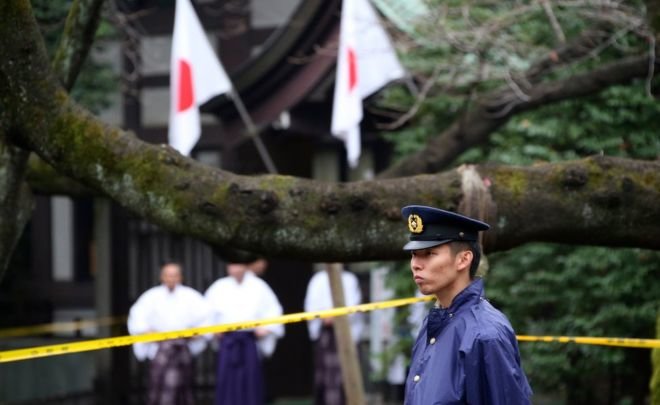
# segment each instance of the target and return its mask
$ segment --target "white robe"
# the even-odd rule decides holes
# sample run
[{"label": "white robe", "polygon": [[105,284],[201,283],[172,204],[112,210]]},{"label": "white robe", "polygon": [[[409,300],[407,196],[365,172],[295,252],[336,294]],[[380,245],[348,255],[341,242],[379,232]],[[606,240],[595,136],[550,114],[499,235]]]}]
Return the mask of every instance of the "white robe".
[{"label": "white robe", "polygon": [[[246,271],[241,283],[231,276],[221,278],[214,282],[206,291],[204,296],[212,312],[211,324],[221,324],[264,319],[281,316],[283,312],[281,305],[276,296],[267,283],[250,271]],[[262,326],[272,332],[256,341],[261,355],[268,357],[274,352],[278,338],[284,337],[284,327],[281,323]]]},{"label": "white robe", "polygon": [[[318,271],[311,279],[308,285],[305,298],[304,306],[305,312],[325,310],[333,308],[333,304],[332,297],[328,275],[326,271]],[[346,271],[342,271],[342,282],[346,306],[351,306],[361,304],[362,298],[358,280],[355,274]],[[358,342],[361,336],[363,328],[363,317],[361,313],[358,313],[349,315],[349,320],[353,342]],[[308,322],[308,329],[311,340],[318,340],[322,324],[322,320],[318,319],[314,319]]]},{"label": "white robe", "polygon": [[[194,289],[187,286],[177,285],[171,293],[165,284],[152,288],[143,293],[132,306],[129,312],[128,323],[128,331],[132,335],[154,332],[164,332],[208,325],[210,318],[210,311],[202,295]],[[158,349],[158,343],[137,343],[133,345],[134,354],[138,360],[153,359]],[[206,341],[202,338],[188,340],[189,349],[193,355],[199,354],[206,346]]]}]

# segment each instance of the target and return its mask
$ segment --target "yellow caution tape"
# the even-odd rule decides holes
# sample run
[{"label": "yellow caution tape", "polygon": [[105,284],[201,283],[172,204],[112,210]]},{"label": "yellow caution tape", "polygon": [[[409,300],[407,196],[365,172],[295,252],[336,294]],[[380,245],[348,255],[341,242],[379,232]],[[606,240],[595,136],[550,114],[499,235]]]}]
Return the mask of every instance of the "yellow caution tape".
[{"label": "yellow caution tape", "polygon": [[[285,324],[348,315],[355,313],[397,307],[431,300],[435,297],[428,297],[399,299],[312,312],[295,313],[274,318],[193,328],[183,330],[106,338],[61,344],[11,350],[0,352],[0,363],[18,361],[65,354],[99,350],[130,345],[137,343],[146,343],[174,339],[193,338],[208,334],[230,332],[273,324]],[[554,336],[535,336],[519,335],[517,340],[524,341],[555,342],[641,348],[660,348],[660,339],[608,338]]]},{"label": "yellow caution tape", "polygon": [[348,307],[343,307],[320,311],[290,314],[274,318],[193,328],[183,330],[106,338],[61,344],[11,350],[0,352],[0,363],[9,362],[74,353],[98,350],[141,343],[156,342],[166,340],[198,337],[207,334],[230,332],[273,324],[283,324],[307,321],[317,319],[341,316],[357,313],[408,305],[419,302],[434,300],[430,297],[410,298],[364,304]]},{"label": "yellow caution tape", "polygon": [[518,335],[517,337],[518,341],[536,342],[576,343],[574,344],[598,345],[638,348],[660,348],[660,339],[641,339],[633,338],[611,337],[582,337],[578,336],[574,337],[568,336],[538,336]]},{"label": "yellow caution tape", "polygon": [[122,324],[126,322],[127,316],[119,316],[115,317],[105,317],[92,320],[86,320],[63,322],[52,323],[10,328],[0,329],[0,339],[9,338],[32,336],[49,333],[75,332],[87,328],[102,326],[108,326],[116,324]]}]

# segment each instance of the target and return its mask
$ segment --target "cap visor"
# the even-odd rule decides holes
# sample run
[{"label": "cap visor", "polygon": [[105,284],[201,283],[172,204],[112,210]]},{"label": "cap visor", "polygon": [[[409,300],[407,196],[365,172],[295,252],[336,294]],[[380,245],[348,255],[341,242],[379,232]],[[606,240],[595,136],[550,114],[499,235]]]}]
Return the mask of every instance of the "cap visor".
[{"label": "cap visor", "polygon": [[407,251],[425,249],[441,245],[447,243],[451,241],[451,238],[446,240],[434,241],[409,241],[402,249]]}]

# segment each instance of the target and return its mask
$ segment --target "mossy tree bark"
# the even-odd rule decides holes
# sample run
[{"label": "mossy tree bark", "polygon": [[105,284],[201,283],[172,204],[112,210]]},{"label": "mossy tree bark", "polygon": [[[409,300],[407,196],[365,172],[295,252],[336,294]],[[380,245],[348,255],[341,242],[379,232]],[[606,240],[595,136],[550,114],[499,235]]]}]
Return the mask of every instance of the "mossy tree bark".
[{"label": "mossy tree bark", "polygon": [[[11,118],[0,108],[0,251],[0,281],[9,262],[13,251],[30,217],[34,202],[29,188],[25,181],[29,152],[14,145],[8,141],[8,135],[14,131]],[[99,22],[100,12],[104,0],[75,0],[72,4],[63,35],[52,67],[67,90],[72,87],[77,77],[83,62],[93,42],[93,37]],[[3,25],[16,29],[8,40],[21,31],[17,20],[11,19],[9,15],[3,13]],[[21,7],[30,9],[28,2]],[[10,7],[1,11],[11,11]]]},{"label": "mossy tree bark", "polygon": [[10,259],[21,234],[31,215],[34,203],[30,189],[24,181],[26,165],[29,153],[6,142],[6,138],[0,129],[0,281],[9,264]]},{"label": "mossy tree bark", "polygon": [[109,197],[133,212],[171,231],[192,236],[208,242],[226,254],[245,251],[274,256],[327,262],[402,258],[406,256],[400,249],[408,234],[399,213],[401,206],[412,203],[433,205],[460,210],[477,195],[470,184],[482,185],[477,204],[483,204],[480,216],[494,225],[484,242],[488,251],[507,249],[531,241],[538,241],[615,246],[637,246],[660,250],[660,162],[646,162],[600,157],[571,162],[523,167],[488,166],[468,167],[436,174],[389,180],[335,184],[277,175],[241,176],[208,167],[182,156],[167,146],[146,144],[131,134],[106,125],[72,102],[49,66],[39,33],[26,0],[7,0],[0,5],[3,22],[0,26],[0,107],[15,144],[34,152],[58,172],[78,181],[90,190]]}]

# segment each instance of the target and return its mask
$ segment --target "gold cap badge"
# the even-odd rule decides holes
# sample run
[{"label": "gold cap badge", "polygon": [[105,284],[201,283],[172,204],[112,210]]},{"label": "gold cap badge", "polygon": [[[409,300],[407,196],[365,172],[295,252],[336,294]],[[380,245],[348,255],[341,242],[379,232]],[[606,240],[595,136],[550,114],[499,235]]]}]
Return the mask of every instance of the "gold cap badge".
[{"label": "gold cap badge", "polygon": [[421,233],[423,230],[423,224],[422,220],[420,216],[415,214],[411,214],[408,218],[408,225],[410,232],[415,233]]}]

